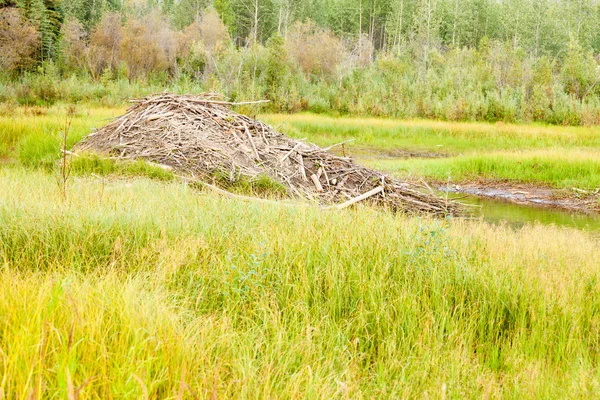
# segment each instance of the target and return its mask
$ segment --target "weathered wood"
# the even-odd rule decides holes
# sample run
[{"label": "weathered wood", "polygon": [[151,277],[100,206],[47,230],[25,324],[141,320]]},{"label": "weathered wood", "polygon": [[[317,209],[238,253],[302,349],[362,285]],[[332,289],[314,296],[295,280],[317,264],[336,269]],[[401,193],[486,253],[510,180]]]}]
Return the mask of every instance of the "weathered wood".
[{"label": "weathered wood", "polygon": [[313,174],[310,176],[318,192],[323,192],[324,189],[323,188],[321,184],[317,175]]},{"label": "weathered wood", "polygon": [[383,186],[379,186],[361,195],[351,199],[341,204],[335,206],[335,208],[339,209],[343,209],[348,207],[354,204],[367,199],[375,195],[384,191],[384,187]]}]

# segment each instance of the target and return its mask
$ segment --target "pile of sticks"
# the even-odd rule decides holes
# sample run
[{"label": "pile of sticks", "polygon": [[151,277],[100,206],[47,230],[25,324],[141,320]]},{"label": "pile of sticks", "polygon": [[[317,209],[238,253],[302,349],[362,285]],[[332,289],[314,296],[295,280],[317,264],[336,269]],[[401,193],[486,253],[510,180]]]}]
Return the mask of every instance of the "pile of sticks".
[{"label": "pile of sticks", "polygon": [[367,201],[391,208],[395,211],[416,212],[444,215],[456,213],[459,207],[426,191],[426,184],[422,187],[397,180],[383,173],[357,165],[351,158],[335,155],[330,151],[334,146],[323,149],[313,144],[290,138],[259,121],[232,111],[229,107],[236,104],[223,101],[214,95],[188,96],[162,94],[131,101],[135,104],[122,116],[87,137],[75,147],[80,151],[100,152],[120,159],[144,159],[173,169],[183,176],[208,183],[216,173],[227,175],[232,182],[243,176],[250,179],[265,175],[287,187],[290,197],[304,198],[332,207],[343,208],[362,201]]}]

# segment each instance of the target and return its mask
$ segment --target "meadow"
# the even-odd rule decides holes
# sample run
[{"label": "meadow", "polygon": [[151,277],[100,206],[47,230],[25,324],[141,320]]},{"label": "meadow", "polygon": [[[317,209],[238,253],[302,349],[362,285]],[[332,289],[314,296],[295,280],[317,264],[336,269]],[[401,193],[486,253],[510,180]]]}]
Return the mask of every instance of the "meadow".
[{"label": "meadow", "polygon": [[[0,118],[0,357],[0,398],[519,398],[592,398],[600,391],[600,238],[582,231],[530,224],[520,229],[452,218],[442,220],[392,214],[362,206],[350,210],[326,211],[302,202],[282,205],[223,198],[200,190],[141,162],[125,165],[101,159],[76,161],[64,195],[57,183],[56,162],[64,120],[64,109],[18,108]],[[450,158],[388,161],[408,164],[409,174],[445,162],[444,168],[460,168],[450,161],[482,157],[499,164],[520,154],[549,159],[553,163],[541,182],[560,185],[577,168],[593,170],[597,128],[576,128],[354,119],[306,115],[260,117],[290,134],[326,145],[355,137],[345,150],[364,158],[397,148],[432,152],[439,144]],[[80,107],[74,114],[69,144],[124,110]],[[594,185],[594,177],[582,173],[575,183]],[[484,152],[508,155],[493,158]],[[580,164],[571,164],[586,153]],[[389,162],[379,157],[373,163]]]}]

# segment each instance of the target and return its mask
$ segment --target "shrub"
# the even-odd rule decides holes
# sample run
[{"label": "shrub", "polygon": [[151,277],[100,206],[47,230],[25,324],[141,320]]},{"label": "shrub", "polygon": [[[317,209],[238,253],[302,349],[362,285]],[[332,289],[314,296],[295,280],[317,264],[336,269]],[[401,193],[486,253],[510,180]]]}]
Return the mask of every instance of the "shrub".
[{"label": "shrub", "polygon": [[95,28],[90,37],[90,46],[87,59],[89,70],[93,77],[98,78],[102,73],[106,69],[116,70],[120,61],[121,42],[123,37],[123,33],[120,14],[115,13],[107,13],[100,22],[98,26]]},{"label": "shrub", "polygon": [[313,22],[309,21],[304,23],[298,22],[293,26],[289,34],[287,42],[288,52],[300,67],[307,74],[311,74],[327,76],[332,76],[337,72],[337,68],[343,59],[346,52],[341,40],[330,31],[318,28]]}]

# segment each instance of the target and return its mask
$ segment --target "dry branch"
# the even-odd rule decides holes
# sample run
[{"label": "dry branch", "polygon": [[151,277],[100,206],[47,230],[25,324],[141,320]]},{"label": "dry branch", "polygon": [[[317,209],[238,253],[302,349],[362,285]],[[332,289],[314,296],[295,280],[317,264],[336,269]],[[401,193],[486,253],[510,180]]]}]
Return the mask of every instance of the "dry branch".
[{"label": "dry branch", "polygon": [[361,195],[356,197],[334,207],[338,209],[343,209],[348,207],[354,204],[367,199],[375,195],[384,191],[384,187],[382,186],[378,186],[378,187],[367,192]]}]

